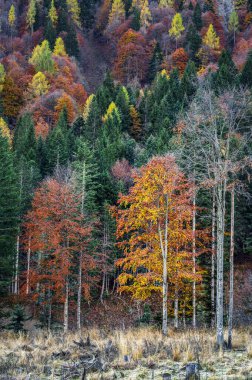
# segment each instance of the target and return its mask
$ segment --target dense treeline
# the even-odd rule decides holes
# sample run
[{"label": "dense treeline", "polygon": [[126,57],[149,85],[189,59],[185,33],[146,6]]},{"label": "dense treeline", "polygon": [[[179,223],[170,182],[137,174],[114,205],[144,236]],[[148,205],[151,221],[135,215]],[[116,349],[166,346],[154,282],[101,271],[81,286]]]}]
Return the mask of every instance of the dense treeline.
[{"label": "dense treeline", "polygon": [[[213,1],[163,1],[150,4],[146,1],[125,2],[117,0],[97,4],[90,1],[19,1],[2,3],[1,27],[0,101],[0,293],[17,303],[34,304],[33,316],[39,319],[41,326],[53,327],[56,322],[63,322],[65,330],[81,327],[85,321],[83,314],[84,304],[110,299],[118,291],[140,300],[146,315],[151,311],[157,321],[162,313],[162,332],[167,335],[167,320],[172,317],[176,328],[181,324],[191,323],[195,329],[200,323],[217,327],[217,344],[224,345],[223,325],[228,317],[229,345],[232,344],[232,321],[234,302],[234,260],[249,261],[252,248],[251,231],[251,111],[252,55],[249,51],[251,31],[251,1],[230,2],[228,11]],[[93,94],[85,89],[85,49],[89,49],[91,40],[110,56],[111,66]],[[246,58],[240,51],[246,49]],[[100,64],[94,61],[94,69]]]}]

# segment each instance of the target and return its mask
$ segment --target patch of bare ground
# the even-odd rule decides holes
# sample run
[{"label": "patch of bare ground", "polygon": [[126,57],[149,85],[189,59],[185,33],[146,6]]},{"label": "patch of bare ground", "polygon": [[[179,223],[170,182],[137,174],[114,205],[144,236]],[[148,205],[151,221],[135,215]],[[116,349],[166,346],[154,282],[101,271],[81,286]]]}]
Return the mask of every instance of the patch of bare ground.
[{"label": "patch of bare ground", "polygon": [[195,331],[176,331],[170,330],[169,337],[163,337],[160,331],[153,328],[137,328],[139,329],[119,330],[108,332],[97,329],[84,330],[80,333],[70,333],[66,335],[62,333],[54,333],[43,331],[31,332],[27,334],[15,334],[8,332],[2,332],[0,336],[0,379],[37,379],[85,379],[89,380],[108,379],[163,379],[165,374],[170,375],[172,380],[181,379],[186,379],[186,367],[189,362],[199,364],[200,379],[216,380],[221,379],[252,379],[252,328],[234,330],[234,349],[230,351],[219,352],[215,350],[215,332],[205,330]]}]

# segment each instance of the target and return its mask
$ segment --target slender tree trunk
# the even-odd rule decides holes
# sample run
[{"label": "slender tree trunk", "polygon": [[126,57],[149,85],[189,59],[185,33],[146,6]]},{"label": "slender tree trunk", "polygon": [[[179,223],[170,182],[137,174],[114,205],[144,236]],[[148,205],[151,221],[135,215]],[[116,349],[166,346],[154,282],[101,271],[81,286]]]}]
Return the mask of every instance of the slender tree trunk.
[{"label": "slender tree trunk", "polygon": [[179,304],[178,299],[178,292],[177,285],[176,283],[175,289],[175,293],[174,310],[174,326],[177,330],[178,328],[178,308]]},{"label": "slender tree trunk", "polygon": [[234,227],[235,205],[235,192],[234,187],[232,187],[231,194],[231,221],[230,242],[230,276],[229,297],[229,307],[228,328],[228,346],[231,350],[232,346],[232,339],[233,317],[233,303],[234,281]]},{"label": "slender tree trunk", "polygon": [[82,289],[82,264],[83,254],[81,251],[80,257],[79,268],[78,283],[78,287],[77,304],[77,329],[80,330],[81,330],[81,307]]},{"label": "slender tree trunk", "polygon": [[183,326],[185,330],[186,328],[186,319],[185,306],[183,309]]},{"label": "slender tree trunk", "polygon": [[161,228],[159,223],[158,229],[159,231],[160,245],[162,253],[163,261],[163,308],[162,327],[162,332],[164,336],[167,336],[168,332],[168,277],[167,279],[168,273],[167,267],[168,249],[168,199],[168,195],[166,195],[166,212],[165,219],[164,238],[164,242],[163,240]]},{"label": "slender tree trunk", "polygon": [[212,216],[212,242],[211,263],[211,327],[214,328],[215,324],[215,254],[216,246],[215,239],[216,219],[216,199],[215,188],[213,191]]},{"label": "slender tree trunk", "polygon": [[27,270],[26,287],[26,294],[28,295],[30,291],[30,266],[31,250],[31,237],[29,237],[28,247],[27,258]]},{"label": "slender tree trunk", "polygon": [[14,294],[16,294],[16,296],[19,292],[19,260],[20,242],[20,238],[19,234],[18,234],[16,242],[16,254],[15,267],[15,271],[14,288]]},{"label": "slender tree trunk", "polygon": [[219,348],[223,348],[224,339],[223,324],[223,313],[224,315],[223,306],[223,273],[224,251],[224,232],[225,228],[224,224],[225,216],[225,185],[222,180],[222,182],[218,184],[217,189],[217,250],[217,281],[216,292],[217,290],[216,299],[216,313],[217,319],[216,317],[217,337],[217,344]]},{"label": "slender tree trunk", "polygon": [[68,331],[68,326],[69,308],[69,281],[67,277],[66,281],[65,292],[64,313],[64,333],[67,333]]},{"label": "slender tree trunk", "polygon": [[[193,202],[193,224],[192,229],[193,227],[193,271],[194,277],[196,274],[196,235],[195,237],[196,231],[196,195],[194,191]],[[194,278],[193,283],[193,324],[193,328],[196,328],[196,281]]]},{"label": "slender tree trunk", "polygon": [[100,298],[101,302],[103,302],[103,298],[105,289],[105,284],[106,278],[105,267],[104,269],[102,279],[102,285],[101,289]]}]

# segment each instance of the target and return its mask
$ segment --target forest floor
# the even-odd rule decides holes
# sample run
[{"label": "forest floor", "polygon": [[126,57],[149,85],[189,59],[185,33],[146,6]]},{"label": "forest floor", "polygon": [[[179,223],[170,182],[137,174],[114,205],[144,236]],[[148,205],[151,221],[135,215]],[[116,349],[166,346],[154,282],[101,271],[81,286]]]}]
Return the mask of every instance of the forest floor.
[{"label": "forest floor", "polygon": [[169,337],[164,338],[159,330],[151,328],[143,328],[124,330],[116,330],[112,332],[96,329],[90,329],[81,333],[70,333],[66,335],[60,333],[54,334],[39,330],[24,334],[16,334],[9,332],[1,332],[0,337],[0,379],[35,379],[84,379],[88,380],[111,379],[165,379],[164,374],[170,374],[172,380],[185,379],[185,366],[189,363],[200,363],[200,380],[237,379],[252,379],[252,327],[245,329],[238,329],[234,331],[234,346],[232,351],[219,352],[215,350],[215,337],[214,332],[204,330],[198,331],[170,331]]}]

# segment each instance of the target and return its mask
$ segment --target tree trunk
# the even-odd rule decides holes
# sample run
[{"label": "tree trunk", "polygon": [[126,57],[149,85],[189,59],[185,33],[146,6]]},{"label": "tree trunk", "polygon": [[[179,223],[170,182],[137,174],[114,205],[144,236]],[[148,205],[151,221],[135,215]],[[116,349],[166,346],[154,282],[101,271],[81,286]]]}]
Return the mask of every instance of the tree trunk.
[{"label": "tree trunk", "polygon": [[223,347],[224,340],[223,325],[223,272],[224,250],[224,233],[225,229],[224,225],[225,215],[225,185],[222,180],[222,182],[218,184],[217,189],[217,282],[216,286],[217,290],[216,299],[216,312],[217,344],[219,348]]},{"label": "tree trunk", "polygon": [[68,331],[68,321],[69,311],[68,313],[69,305],[69,282],[68,278],[66,279],[65,294],[64,311],[64,333],[67,333]]},{"label": "tree trunk", "polygon": [[215,251],[216,249],[215,244],[216,246],[215,239],[216,219],[216,199],[215,188],[213,191],[212,217],[212,242],[211,263],[211,327],[214,328],[215,324]]},{"label": "tree trunk", "polygon": [[29,237],[28,247],[27,258],[27,270],[26,287],[26,294],[28,295],[30,291],[30,266],[31,250],[31,237]]},{"label": "tree trunk", "polygon": [[231,350],[232,346],[232,339],[233,317],[233,302],[234,280],[234,227],[235,205],[235,194],[234,187],[232,187],[231,194],[231,221],[230,242],[230,277],[229,298],[229,307],[228,328],[228,346]]},{"label": "tree trunk", "polygon": [[162,327],[162,332],[164,336],[167,336],[168,332],[168,280],[167,276],[168,276],[167,264],[168,252],[168,201],[169,203],[168,197],[168,193],[166,196],[166,213],[165,217],[164,238],[164,242],[163,240],[161,228],[160,223],[158,227],[160,242],[160,246],[162,254],[163,262],[163,306]]},{"label": "tree trunk", "polygon": [[[193,271],[194,277],[196,274],[196,235],[195,237],[196,231],[196,195],[194,192],[193,201],[193,244]],[[193,283],[193,322],[193,328],[196,328],[196,281],[194,278]]]},{"label": "tree trunk", "polygon": [[179,304],[178,299],[178,293],[177,286],[176,284],[175,293],[174,309],[174,326],[177,330],[178,328],[178,308]]},{"label": "tree trunk", "polygon": [[20,241],[20,237],[18,234],[16,244],[16,252],[15,269],[14,287],[14,294],[16,294],[16,296],[19,292],[19,286],[18,282],[19,278],[19,259]]},{"label": "tree trunk", "polygon": [[82,289],[82,264],[83,254],[81,251],[80,257],[79,270],[78,283],[78,287],[77,304],[77,329],[80,330],[81,330],[81,307]]}]

